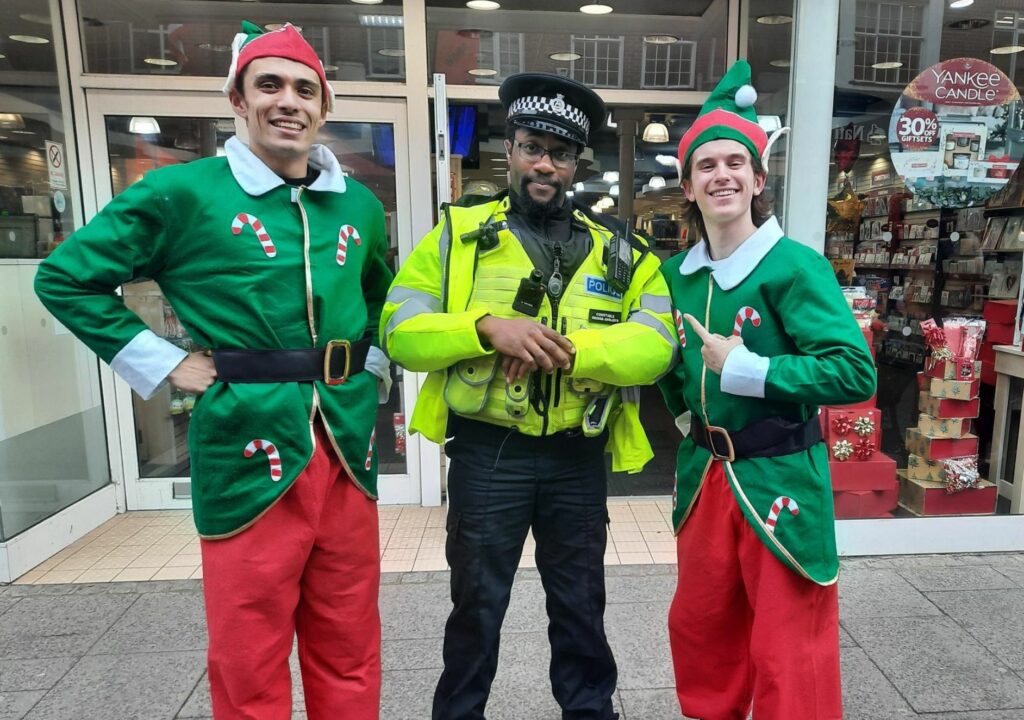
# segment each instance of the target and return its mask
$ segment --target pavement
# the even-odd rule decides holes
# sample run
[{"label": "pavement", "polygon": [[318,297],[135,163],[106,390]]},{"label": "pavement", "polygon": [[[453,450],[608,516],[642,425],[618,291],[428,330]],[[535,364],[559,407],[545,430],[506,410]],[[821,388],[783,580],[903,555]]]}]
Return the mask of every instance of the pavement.
[{"label": "pavement", "polygon": [[[932,720],[1024,720],[1024,553],[859,558],[844,560],[840,583],[842,664],[846,719],[928,718]],[[212,717],[204,665],[205,634],[200,580],[0,586],[0,720],[151,720]],[[666,615],[675,580],[674,565],[608,566],[607,629],[621,671],[615,702],[624,720],[678,720],[667,640]],[[385,573],[381,591],[384,679],[381,720],[426,720],[440,665],[442,632],[448,609],[448,572]],[[487,712],[489,720],[559,720],[559,711],[550,694],[547,675],[549,657],[542,589],[535,570],[520,569],[505,625],[499,668]],[[294,718],[305,718],[294,658]]]}]

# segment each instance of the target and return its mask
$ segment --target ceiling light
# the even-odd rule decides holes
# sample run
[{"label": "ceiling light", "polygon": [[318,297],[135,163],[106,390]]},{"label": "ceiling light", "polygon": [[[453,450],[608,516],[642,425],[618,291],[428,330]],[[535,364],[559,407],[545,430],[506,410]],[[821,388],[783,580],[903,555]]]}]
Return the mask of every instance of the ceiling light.
[{"label": "ceiling light", "polygon": [[614,198],[619,196],[620,189],[618,184],[613,184],[609,190],[609,195]]},{"label": "ceiling light", "polygon": [[645,128],[642,135],[642,141],[652,143],[664,143],[669,141],[669,133],[665,124],[660,122],[651,122]]},{"label": "ceiling light", "polygon": [[567,51],[563,51],[559,52],[556,52],[549,55],[550,59],[558,61],[573,61],[581,59],[582,55],[578,53]]},{"label": "ceiling light", "polygon": [[603,208],[607,208],[615,206],[615,201],[609,196],[604,196],[598,200],[598,205]]},{"label": "ceiling light", "polygon": [[610,6],[601,4],[589,4],[580,7],[579,10],[581,13],[595,15],[602,15],[612,13],[614,9]]},{"label": "ceiling light", "polygon": [[0,113],[0,128],[7,129],[23,129],[25,126],[24,119],[22,115],[18,113]]},{"label": "ceiling light", "polygon": [[871,68],[877,69],[881,69],[885,70],[890,69],[896,69],[902,67],[903,63],[899,61],[892,61],[888,62],[880,62],[872,64]]},{"label": "ceiling light", "polygon": [[8,136],[2,135],[0,135],[0,140],[7,140],[9,139]]},{"label": "ceiling light", "polygon": [[13,134],[28,135],[34,135],[36,132],[29,130],[17,129],[19,130],[15,130],[9,131]]},{"label": "ceiling light", "polygon": [[566,197],[574,197],[575,194],[574,191],[570,190],[565,192]]},{"label": "ceiling light", "polygon": [[649,185],[650,189],[661,189],[666,187],[666,182],[665,178],[659,175],[655,175],[650,178]]},{"label": "ceiling light", "polygon": [[602,178],[605,182],[615,183],[619,181],[619,173],[616,171],[608,171],[603,173]]},{"label": "ceiling light", "polygon": [[1009,45],[991,49],[989,53],[999,55],[1012,54],[1024,51],[1024,46],[1018,45]]},{"label": "ceiling light", "polygon": [[156,66],[167,67],[175,66],[179,63],[173,60],[161,58],[145,58],[143,61],[144,63]]},{"label": "ceiling light", "polygon": [[404,49],[400,48],[383,48],[377,51],[379,55],[387,57],[404,57],[405,53]]},{"label": "ceiling light", "polygon": [[777,14],[775,15],[766,15],[756,18],[757,23],[765,25],[781,25],[791,23],[793,19],[790,15]]},{"label": "ceiling light", "polygon": [[372,5],[381,4],[384,0],[352,0],[350,1],[357,4],[368,5]]},{"label": "ceiling light", "polygon": [[336,65],[331,64],[327,64],[323,66],[325,73],[334,72],[340,68]]},{"label": "ceiling light", "polygon": [[8,37],[15,41],[30,44],[48,44],[50,39],[32,35],[13,34]]},{"label": "ceiling light", "polygon": [[680,38],[672,35],[659,34],[657,35],[648,35],[643,37],[643,42],[656,45],[671,44],[678,42]]},{"label": "ceiling light", "polygon": [[585,187],[583,182],[577,182],[574,186],[574,190],[578,191],[583,192]]},{"label": "ceiling light", "polygon": [[949,4],[950,9],[958,9],[967,7],[973,4],[974,0],[953,0]]},{"label": "ceiling light", "polygon": [[769,65],[779,68],[791,68],[791,61],[788,59],[777,59],[769,61]]},{"label": "ceiling light", "polygon": [[598,204],[595,204],[591,206],[591,210],[596,213],[600,214],[603,210],[603,207]]},{"label": "ceiling light", "polygon": [[385,15],[381,14],[373,15],[365,15],[361,14],[359,17],[359,24],[363,27],[404,27],[404,20],[402,15]]},{"label": "ceiling light", "polygon": [[140,116],[132,116],[129,122],[129,132],[136,134],[157,134],[161,132],[160,127],[156,119],[152,117]]},{"label": "ceiling light", "polygon": [[474,68],[467,71],[470,75],[481,77],[491,77],[497,75],[498,71],[496,69],[488,68]]},{"label": "ceiling light", "polygon": [[48,25],[52,24],[49,16],[45,15],[30,13],[23,13],[18,16],[23,20],[37,24]]},{"label": "ceiling light", "polygon": [[5,59],[6,57],[7,56],[1,53],[0,54],[0,59]]},{"label": "ceiling light", "polygon": [[489,0],[468,0],[466,3],[466,7],[476,10],[496,10],[500,8],[500,3]]},{"label": "ceiling light", "polygon": [[675,166],[676,162],[676,158],[674,156],[665,154],[657,154],[654,159],[659,163],[663,165],[671,167]]}]

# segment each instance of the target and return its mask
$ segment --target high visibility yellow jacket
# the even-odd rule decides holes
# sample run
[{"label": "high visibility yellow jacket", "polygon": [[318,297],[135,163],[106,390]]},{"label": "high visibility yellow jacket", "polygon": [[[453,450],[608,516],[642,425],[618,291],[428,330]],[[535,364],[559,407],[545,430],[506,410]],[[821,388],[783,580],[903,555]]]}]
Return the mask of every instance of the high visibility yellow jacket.
[{"label": "high visibility yellow jacket", "polygon": [[487,314],[502,318],[530,317],[511,308],[521,280],[530,275],[534,265],[514,234],[505,228],[497,232],[497,243],[482,242],[473,231],[488,223],[500,226],[510,208],[506,197],[475,206],[447,208],[444,219],[423,239],[403,263],[388,294],[381,318],[381,343],[390,358],[410,371],[429,373],[419,395],[408,429],[441,444],[444,440],[449,410],[465,417],[517,429],[525,434],[539,436],[576,428],[594,436],[609,428],[608,450],[614,471],[638,472],[654,456],[640,422],[637,385],[652,384],[674,364],[676,349],[667,284],[659,271],[660,261],[637,235],[632,240],[633,274],[626,291],[617,293],[606,280],[605,249],[614,233],[574,207],[573,217],[590,231],[593,246],[554,307],[546,294],[536,319],[568,337],[577,348],[572,371],[550,375],[539,372],[508,385],[500,371],[501,356],[481,343],[475,323]]}]

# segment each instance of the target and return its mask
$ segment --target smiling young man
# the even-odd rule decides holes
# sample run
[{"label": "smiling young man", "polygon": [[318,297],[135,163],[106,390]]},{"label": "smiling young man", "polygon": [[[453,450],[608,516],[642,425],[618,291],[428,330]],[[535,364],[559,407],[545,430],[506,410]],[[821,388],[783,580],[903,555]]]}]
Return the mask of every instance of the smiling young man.
[{"label": "smiling young man", "polygon": [[[380,694],[379,545],[376,503],[376,460],[372,437],[380,384],[389,385],[388,363],[377,346],[377,324],[391,276],[385,262],[387,243],[382,206],[365,187],[345,176],[331,151],[313,142],[333,105],[333,94],[314,51],[291,24],[270,33],[244,22],[225,89],[248,130],[248,145],[233,137],[225,145],[226,155],[154,170],[121,194],[39,266],[35,289],[47,307],[146,399],[168,382],[186,392],[203,393],[192,414],[189,436],[194,517],[201,539],[204,592],[209,635],[208,661],[213,713],[217,720],[283,720],[291,717],[292,696],[288,658],[297,633],[307,715],[311,719],[377,720]],[[155,334],[114,295],[117,286],[143,276],[155,280],[196,344],[210,350],[188,354]]]},{"label": "smiling young man", "polygon": [[876,383],[873,361],[825,257],[785,236],[763,196],[768,139],[757,123],[749,64],[740,60],[724,76],[679,144],[686,217],[701,230],[700,242],[665,263],[662,270],[669,285],[681,349],[680,362],[659,384],[672,414],[692,413],[690,432],[678,448],[673,523],[677,533],[678,584],[668,618],[678,698],[684,715],[703,720],[744,720],[752,708],[756,720],[840,720],[842,713],[838,644],[837,560],[828,460],[817,419],[818,405],[851,403],[871,397]]},{"label": "smiling young man", "polygon": [[472,207],[448,207],[442,222],[418,244],[397,275],[382,316],[382,340],[391,358],[410,370],[429,373],[417,401],[410,428],[445,446],[449,460],[446,558],[451,568],[452,610],[445,629],[444,668],[434,694],[433,720],[482,720],[497,666],[500,631],[527,534],[532,530],[536,543],[536,562],[547,598],[551,688],[566,720],[611,720],[617,670],[604,630],[605,589],[603,561],[607,539],[605,451],[611,453],[613,470],[639,471],[652,455],[639,418],[636,384],[650,384],[670,367],[674,344],[666,286],[645,243],[608,219],[592,216],[566,197],[582,150],[605,119],[604,104],[594,92],[576,82],[550,75],[526,74],[508,77],[498,92],[507,112],[505,151],[509,169],[509,192]]}]

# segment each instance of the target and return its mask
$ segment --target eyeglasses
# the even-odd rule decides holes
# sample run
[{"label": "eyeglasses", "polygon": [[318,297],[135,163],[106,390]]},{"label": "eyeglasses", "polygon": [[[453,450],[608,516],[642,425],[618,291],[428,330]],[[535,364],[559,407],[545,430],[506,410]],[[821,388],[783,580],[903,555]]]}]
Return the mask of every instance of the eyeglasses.
[{"label": "eyeglasses", "polygon": [[517,140],[513,142],[519,150],[521,156],[526,160],[532,163],[539,162],[545,154],[549,156],[553,165],[559,168],[566,168],[575,164],[579,158],[579,154],[565,150],[552,150],[532,142],[521,143]]}]

